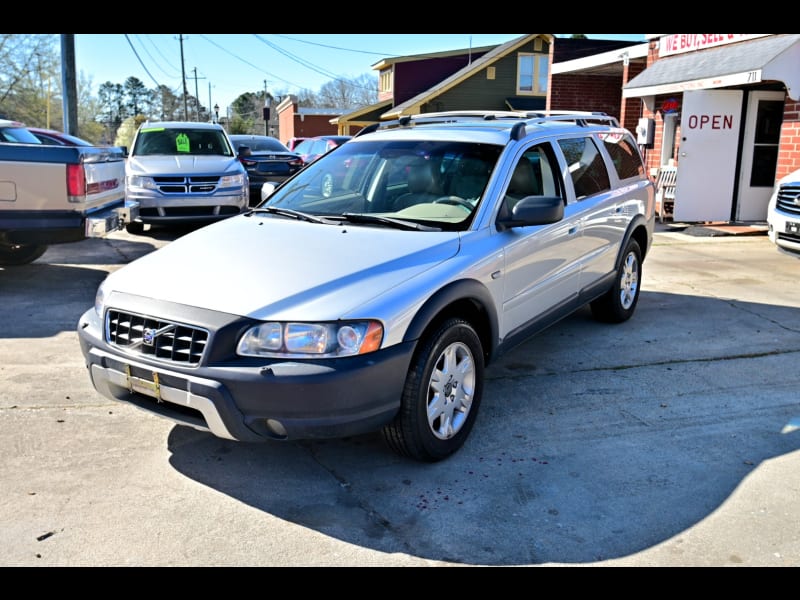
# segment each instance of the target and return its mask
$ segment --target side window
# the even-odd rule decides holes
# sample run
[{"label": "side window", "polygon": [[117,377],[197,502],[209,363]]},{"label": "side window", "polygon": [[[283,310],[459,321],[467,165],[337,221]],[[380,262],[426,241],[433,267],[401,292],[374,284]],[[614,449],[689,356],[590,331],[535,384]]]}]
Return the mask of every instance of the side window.
[{"label": "side window", "polygon": [[611,158],[619,178],[621,180],[644,175],[645,169],[641,157],[635,144],[631,136],[615,133],[609,134],[600,134],[599,136],[603,143]]},{"label": "side window", "polygon": [[579,200],[597,193],[610,190],[610,179],[604,161],[595,141],[590,137],[572,138],[559,140],[559,145],[564,154],[575,190],[576,197]]},{"label": "side window", "polygon": [[552,147],[547,143],[534,146],[525,151],[523,155],[515,166],[507,189],[500,215],[504,216],[511,212],[518,201],[527,196],[560,196],[564,198],[562,187],[558,183],[558,167]]}]

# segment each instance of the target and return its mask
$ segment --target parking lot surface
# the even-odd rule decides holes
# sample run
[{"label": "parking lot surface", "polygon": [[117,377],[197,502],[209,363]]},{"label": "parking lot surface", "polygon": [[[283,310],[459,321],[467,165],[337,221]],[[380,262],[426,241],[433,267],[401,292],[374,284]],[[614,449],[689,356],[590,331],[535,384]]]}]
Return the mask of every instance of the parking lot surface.
[{"label": "parking lot surface", "polygon": [[594,322],[587,308],[555,325],[490,367],[480,415],[468,442],[457,454],[435,465],[403,460],[384,447],[378,435],[320,442],[245,444],[225,441],[104,399],[91,386],[76,338],[77,317],[93,303],[95,290],[106,274],[185,233],[157,230],[54,246],[34,264],[0,271],[0,451],[5,457],[0,466],[0,566],[800,566],[800,406],[796,377],[800,356],[800,258],[779,252],[764,235],[731,236],[695,235],[660,226],[643,271],[642,292],[636,314],[627,323],[611,326]]}]

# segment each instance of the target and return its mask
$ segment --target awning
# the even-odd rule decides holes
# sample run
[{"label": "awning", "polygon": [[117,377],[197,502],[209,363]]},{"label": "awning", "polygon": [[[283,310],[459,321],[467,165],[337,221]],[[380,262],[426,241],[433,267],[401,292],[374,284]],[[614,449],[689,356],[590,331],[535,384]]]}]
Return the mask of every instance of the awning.
[{"label": "awning", "polygon": [[780,34],[705,50],[691,52],[658,60],[623,87],[622,98],[641,97],[759,83],[763,81],[780,81],[786,86],[789,97],[794,100],[800,100],[800,34]]}]

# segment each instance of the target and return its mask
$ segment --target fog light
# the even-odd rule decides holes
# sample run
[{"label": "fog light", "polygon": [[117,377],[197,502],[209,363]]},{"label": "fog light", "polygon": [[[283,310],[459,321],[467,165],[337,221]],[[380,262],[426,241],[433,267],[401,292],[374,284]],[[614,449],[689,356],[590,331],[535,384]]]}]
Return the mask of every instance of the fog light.
[{"label": "fog light", "polygon": [[272,419],[267,419],[266,424],[269,430],[275,434],[276,436],[284,438],[287,437],[287,431],[279,421]]}]

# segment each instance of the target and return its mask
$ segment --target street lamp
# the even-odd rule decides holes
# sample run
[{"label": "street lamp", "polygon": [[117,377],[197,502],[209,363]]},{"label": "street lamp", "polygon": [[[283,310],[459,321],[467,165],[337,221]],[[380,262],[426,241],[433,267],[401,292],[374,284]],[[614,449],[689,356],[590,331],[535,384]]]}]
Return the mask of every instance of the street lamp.
[{"label": "street lamp", "polygon": [[219,121],[219,108],[218,104],[215,104],[213,108],[214,108],[215,114],[215,123],[218,123]]}]

